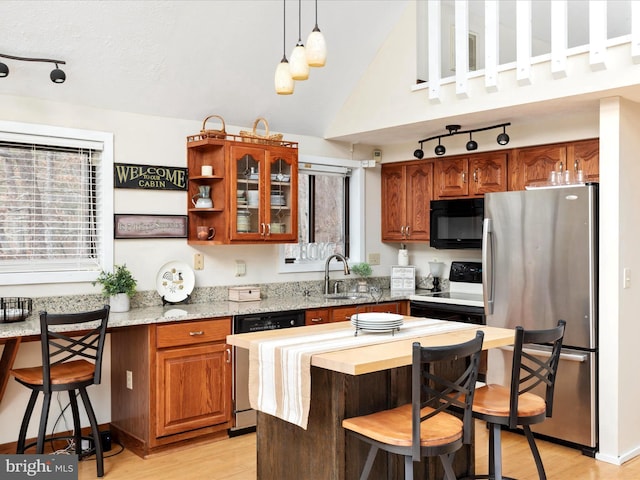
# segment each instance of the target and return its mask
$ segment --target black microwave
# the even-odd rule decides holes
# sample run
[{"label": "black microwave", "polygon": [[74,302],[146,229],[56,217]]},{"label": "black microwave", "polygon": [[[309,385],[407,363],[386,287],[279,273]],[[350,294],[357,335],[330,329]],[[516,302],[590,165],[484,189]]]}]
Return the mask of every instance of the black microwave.
[{"label": "black microwave", "polygon": [[437,249],[482,249],[482,229],[484,213],[484,198],[479,198],[467,199],[433,200],[430,204],[430,246]]}]

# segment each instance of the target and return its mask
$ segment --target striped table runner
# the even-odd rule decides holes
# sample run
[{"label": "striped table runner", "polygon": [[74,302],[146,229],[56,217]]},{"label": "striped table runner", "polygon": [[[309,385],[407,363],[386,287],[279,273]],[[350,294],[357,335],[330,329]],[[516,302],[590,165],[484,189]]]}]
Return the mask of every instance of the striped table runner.
[{"label": "striped table runner", "polygon": [[363,333],[354,337],[354,328],[347,328],[340,330],[297,337],[252,342],[249,351],[249,392],[251,407],[262,412],[272,415],[306,429],[308,420],[311,392],[310,369],[312,355],[316,354],[408,339],[451,332],[457,330],[477,328],[477,325],[422,318],[403,325],[401,329],[393,334],[387,333]]}]

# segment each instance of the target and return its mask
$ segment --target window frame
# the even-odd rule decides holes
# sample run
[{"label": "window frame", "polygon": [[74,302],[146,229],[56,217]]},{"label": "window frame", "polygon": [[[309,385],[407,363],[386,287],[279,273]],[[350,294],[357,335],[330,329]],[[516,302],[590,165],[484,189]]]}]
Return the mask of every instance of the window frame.
[{"label": "window frame", "polygon": [[110,270],[113,265],[113,214],[114,210],[113,191],[113,133],[37,124],[4,121],[0,121],[0,141],[23,143],[38,143],[45,146],[63,146],[75,148],[84,146],[88,148],[92,145],[96,149],[96,144],[101,145],[101,158],[99,168],[99,181],[96,186],[100,191],[102,202],[97,211],[97,220],[100,227],[100,233],[97,239],[98,245],[98,265],[93,269],[82,270],[15,272],[0,272],[0,285],[56,284],[95,281],[101,270]]},{"label": "window frame", "polygon": [[[298,163],[344,167],[351,169],[349,189],[349,212],[348,216],[350,237],[349,242],[349,263],[364,261],[365,195],[365,170],[361,161],[308,155],[300,155]],[[325,260],[310,262],[289,264],[285,263],[284,245],[280,245],[278,251],[278,273],[288,273],[319,272],[324,271]],[[340,262],[330,262],[330,270],[335,270],[343,268]]]}]

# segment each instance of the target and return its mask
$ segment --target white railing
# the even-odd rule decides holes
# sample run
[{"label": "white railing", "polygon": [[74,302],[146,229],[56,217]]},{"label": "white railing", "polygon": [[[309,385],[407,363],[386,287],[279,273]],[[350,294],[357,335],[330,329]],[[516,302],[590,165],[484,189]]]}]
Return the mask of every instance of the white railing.
[{"label": "white railing", "polygon": [[640,0],[471,0],[417,0],[417,18],[418,88],[428,88],[429,100],[439,100],[441,86],[455,82],[456,96],[463,98],[468,95],[468,83],[470,79],[484,76],[485,87],[489,92],[498,89],[498,77],[501,72],[515,70],[518,85],[530,85],[532,65],[548,61],[553,79],[567,76],[567,59],[574,55],[589,53],[589,65],[593,71],[607,69],[607,48],[630,42],[632,62],[640,63]]}]

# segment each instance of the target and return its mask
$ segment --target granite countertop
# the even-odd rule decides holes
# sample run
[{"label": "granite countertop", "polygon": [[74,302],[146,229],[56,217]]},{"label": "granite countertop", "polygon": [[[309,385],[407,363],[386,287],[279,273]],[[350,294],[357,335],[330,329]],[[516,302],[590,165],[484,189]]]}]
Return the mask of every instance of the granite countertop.
[{"label": "granite countertop", "polygon": [[[109,320],[109,328],[114,328],[138,325],[222,317],[245,314],[285,311],[375,303],[370,295],[362,293],[360,298],[336,299],[329,299],[319,295],[304,296],[274,297],[252,302],[211,301],[213,302],[132,308],[129,312],[120,313],[110,313]],[[28,317],[25,321],[0,324],[0,338],[5,338],[40,335],[39,319],[37,313]],[[409,299],[409,293],[397,292],[392,292],[385,290],[380,302],[384,302]],[[59,331],[78,330],[77,326],[70,327],[60,327]]]}]

